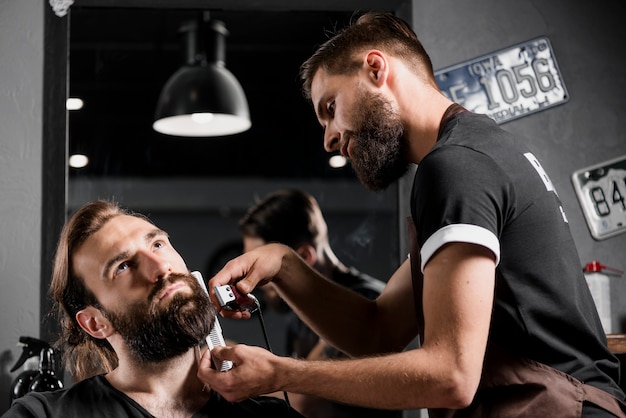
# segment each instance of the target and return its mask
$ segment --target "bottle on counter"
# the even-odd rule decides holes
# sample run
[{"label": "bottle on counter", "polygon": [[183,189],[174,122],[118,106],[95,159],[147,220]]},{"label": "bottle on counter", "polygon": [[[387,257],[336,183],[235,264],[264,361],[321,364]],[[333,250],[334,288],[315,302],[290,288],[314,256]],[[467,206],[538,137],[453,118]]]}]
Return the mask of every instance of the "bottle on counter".
[{"label": "bottle on counter", "polygon": [[611,302],[610,279],[609,275],[616,276],[621,276],[623,271],[603,265],[599,261],[595,260],[588,263],[583,267],[583,271],[599,314],[602,325],[606,334],[612,334],[612,329]]},{"label": "bottle on counter", "polygon": [[[54,352],[53,348],[46,342],[35,338],[22,336],[19,341],[23,348],[22,354],[10,372],[14,372],[24,365],[24,369],[14,380],[11,386],[10,395],[10,401],[21,397],[32,390],[38,392],[59,389],[63,387],[62,381],[58,379],[55,373]],[[38,366],[35,368],[31,366],[31,360],[37,356],[39,357]]]}]

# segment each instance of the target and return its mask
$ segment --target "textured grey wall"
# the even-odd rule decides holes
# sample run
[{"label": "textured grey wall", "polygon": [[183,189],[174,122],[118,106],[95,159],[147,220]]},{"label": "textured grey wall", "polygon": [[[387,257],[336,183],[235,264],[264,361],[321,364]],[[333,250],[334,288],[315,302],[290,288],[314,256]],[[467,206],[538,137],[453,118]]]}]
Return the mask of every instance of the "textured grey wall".
[{"label": "textured grey wall", "polygon": [[0,282],[2,286],[0,293],[0,415],[8,406],[10,384],[13,376],[8,373],[21,352],[17,345],[20,335],[39,337],[40,329],[39,295],[40,277],[41,180],[42,93],[43,53],[43,6],[40,0],[0,0],[0,100],[0,235],[2,242],[0,249]]}]

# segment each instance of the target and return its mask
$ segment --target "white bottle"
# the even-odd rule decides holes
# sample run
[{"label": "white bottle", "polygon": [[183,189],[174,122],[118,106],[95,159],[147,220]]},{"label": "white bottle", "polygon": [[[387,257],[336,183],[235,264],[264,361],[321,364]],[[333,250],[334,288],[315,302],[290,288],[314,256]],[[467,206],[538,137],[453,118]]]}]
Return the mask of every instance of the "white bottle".
[{"label": "white bottle", "polygon": [[589,287],[598,312],[604,330],[606,334],[612,334],[611,302],[610,279],[607,272],[611,272],[611,274],[623,273],[622,271],[605,266],[598,261],[593,261],[586,264],[583,270],[587,283]]}]

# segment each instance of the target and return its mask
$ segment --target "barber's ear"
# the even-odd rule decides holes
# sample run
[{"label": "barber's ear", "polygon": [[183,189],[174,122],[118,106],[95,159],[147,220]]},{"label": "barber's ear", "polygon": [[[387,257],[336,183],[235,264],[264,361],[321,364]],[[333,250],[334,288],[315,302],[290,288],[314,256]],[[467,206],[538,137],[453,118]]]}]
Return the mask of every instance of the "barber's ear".
[{"label": "barber's ear", "polygon": [[296,248],[296,252],[311,266],[315,265],[317,261],[317,254],[314,247],[309,244],[301,244]]},{"label": "barber's ear", "polygon": [[76,315],[76,319],[80,326],[84,330],[94,338],[103,339],[114,333],[114,329],[111,324],[102,314],[100,310],[92,306],[88,306],[80,311]]},{"label": "barber's ear", "polygon": [[386,81],[388,74],[389,69],[388,62],[385,55],[381,51],[375,50],[370,50],[366,55],[366,61],[368,72],[369,77],[372,82],[377,86],[383,85]]}]

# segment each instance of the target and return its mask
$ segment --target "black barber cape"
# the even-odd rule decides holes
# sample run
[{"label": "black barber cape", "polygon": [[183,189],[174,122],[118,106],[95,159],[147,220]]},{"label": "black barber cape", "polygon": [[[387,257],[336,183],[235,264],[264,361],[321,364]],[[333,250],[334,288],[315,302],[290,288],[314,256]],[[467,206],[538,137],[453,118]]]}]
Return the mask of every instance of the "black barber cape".
[{"label": "black barber cape", "polygon": [[[115,417],[144,418],[153,416],[141,406],[129,397],[111,386],[104,376],[100,375],[80,381],[69,388],[51,392],[30,392],[23,397],[15,400],[9,410],[1,418],[25,417],[94,418]],[[195,414],[192,418],[215,417],[234,417],[238,418],[255,417],[297,418],[302,417],[297,411],[289,407],[286,402],[279,398],[260,396],[236,403],[227,401],[216,392],[212,392],[212,396],[202,409]]]}]

